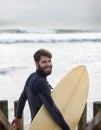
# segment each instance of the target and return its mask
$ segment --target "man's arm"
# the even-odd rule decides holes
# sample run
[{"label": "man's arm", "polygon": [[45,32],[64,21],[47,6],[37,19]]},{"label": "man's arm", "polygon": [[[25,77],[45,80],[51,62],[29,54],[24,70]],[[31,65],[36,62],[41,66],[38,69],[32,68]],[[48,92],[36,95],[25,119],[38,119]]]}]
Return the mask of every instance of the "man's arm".
[{"label": "man's arm", "polygon": [[12,124],[12,125],[16,127],[16,126],[19,127],[21,126],[22,120],[21,119],[23,111],[25,104],[25,103],[27,99],[25,88],[25,86],[23,91],[24,92],[22,92],[20,97],[18,101],[17,111],[15,119],[13,119]]},{"label": "man's arm", "polygon": [[51,96],[50,92],[46,83],[44,80],[39,80],[41,81],[37,81],[36,86],[37,84],[37,93],[39,96],[41,100],[49,112],[52,117],[63,130],[70,130],[69,126],[68,125],[64,119],[61,113],[57,107],[56,106]]}]

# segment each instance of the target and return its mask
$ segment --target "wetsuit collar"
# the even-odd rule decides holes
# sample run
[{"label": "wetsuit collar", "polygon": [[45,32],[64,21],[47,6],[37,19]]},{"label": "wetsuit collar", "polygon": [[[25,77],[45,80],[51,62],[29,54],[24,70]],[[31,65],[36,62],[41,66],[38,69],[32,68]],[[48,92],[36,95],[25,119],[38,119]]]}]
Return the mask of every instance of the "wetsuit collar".
[{"label": "wetsuit collar", "polygon": [[45,74],[38,70],[35,71],[41,76],[45,78],[47,77]]},{"label": "wetsuit collar", "polygon": [[[38,70],[36,70],[37,74],[39,74],[39,75],[47,80],[46,78],[48,77],[40,71]],[[53,89],[51,85],[49,84],[50,89]]]}]

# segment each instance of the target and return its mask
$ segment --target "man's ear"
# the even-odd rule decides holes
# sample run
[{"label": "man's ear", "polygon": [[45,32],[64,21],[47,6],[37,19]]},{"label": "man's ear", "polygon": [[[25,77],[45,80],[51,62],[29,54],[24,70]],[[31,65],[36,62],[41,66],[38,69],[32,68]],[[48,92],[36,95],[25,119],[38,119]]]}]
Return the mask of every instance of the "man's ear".
[{"label": "man's ear", "polygon": [[35,65],[37,69],[38,67],[38,62],[35,61]]}]

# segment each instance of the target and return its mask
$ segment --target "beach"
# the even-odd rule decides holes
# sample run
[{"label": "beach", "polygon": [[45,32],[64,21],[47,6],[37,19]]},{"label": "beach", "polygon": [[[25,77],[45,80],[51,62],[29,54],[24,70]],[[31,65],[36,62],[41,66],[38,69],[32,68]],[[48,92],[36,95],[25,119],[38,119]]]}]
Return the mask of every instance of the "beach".
[{"label": "beach", "polygon": [[[7,30],[4,32],[0,32],[0,100],[8,100],[9,106],[9,118],[10,122],[14,117],[14,113],[13,115],[14,109],[14,101],[18,99],[24,86],[25,82],[27,78],[30,74],[31,73],[35,71],[35,67],[33,59],[33,55],[36,50],[40,48],[44,48],[47,49],[52,52],[53,56],[52,61],[53,65],[53,69],[52,73],[48,78],[49,83],[51,84],[54,89],[56,85],[64,75],[70,71],[70,70],[79,65],[85,65],[88,71],[89,77],[89,92],[87,102],[87,119],[88,121],[92,119],[93,106],[92,106],[94,101],[100,101],[101,99],[100,88],[101,80],[101,34],[100,32],[85,30],[87,31],[77,31],[73,30],[70,32],[63,30],[57,32],[53,30],[51,30],[29,32],[24,31],[23,33],[21,32],[7,32]],[[27,127],[30,123],[30,114],[28,105],[27,103],[24,113],[24,123]]]}]

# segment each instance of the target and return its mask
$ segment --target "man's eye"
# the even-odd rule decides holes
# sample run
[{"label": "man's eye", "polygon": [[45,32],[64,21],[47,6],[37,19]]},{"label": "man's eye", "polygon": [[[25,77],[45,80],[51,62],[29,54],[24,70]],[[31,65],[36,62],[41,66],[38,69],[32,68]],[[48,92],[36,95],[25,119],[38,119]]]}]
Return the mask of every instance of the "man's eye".
[{"label": "man's eye", "polygon": [[46,63],[46,61],[41,62],[44,63]]}]

